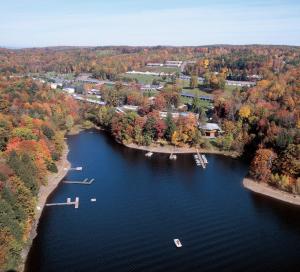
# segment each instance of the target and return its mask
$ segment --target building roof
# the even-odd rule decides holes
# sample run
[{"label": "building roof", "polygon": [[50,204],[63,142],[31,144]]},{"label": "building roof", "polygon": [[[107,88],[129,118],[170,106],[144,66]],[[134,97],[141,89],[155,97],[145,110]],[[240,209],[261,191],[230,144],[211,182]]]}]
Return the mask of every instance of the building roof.
[{"label": "building roof", "polygon": [[209,130],[217,130],[221,131],[221,129],[218,124],[214,123],[207,123],[203,124],[200,124],[199,127],[200,129]]}]

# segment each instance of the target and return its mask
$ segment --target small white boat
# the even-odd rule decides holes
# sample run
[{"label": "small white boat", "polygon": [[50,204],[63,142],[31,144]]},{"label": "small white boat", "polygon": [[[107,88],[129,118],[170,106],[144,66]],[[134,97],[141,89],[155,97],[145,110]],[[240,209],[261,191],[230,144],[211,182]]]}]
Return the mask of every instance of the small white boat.
[{"label": "small white boat", "polygon": [[82,171],[83,167],[76,167],[75,170],[78,171]]},{"label": "small white boat", "polygon": [[151,152],[149,152],[145,154],[146,157],[150,157],[154,154]]},{"label": "small white boat", "polygon": [[96,198],[91,198],[91,202],[96,202]]},{"label": "small white boat", "polygon": [[205,164],[206,163],[207,164],[208,163],[207,159],[205,155],[202,155],[202,158]]},{"label": "small white boat", "polygon": [[170,160],[176,160],[177,159],[177,155],[171,154],[169,157]]},{"label": "small white boat", "polygon": [[178,246],[178,248],[182,247],[182,245],[179,239],[174,239],[174,242],[177,248]]}]

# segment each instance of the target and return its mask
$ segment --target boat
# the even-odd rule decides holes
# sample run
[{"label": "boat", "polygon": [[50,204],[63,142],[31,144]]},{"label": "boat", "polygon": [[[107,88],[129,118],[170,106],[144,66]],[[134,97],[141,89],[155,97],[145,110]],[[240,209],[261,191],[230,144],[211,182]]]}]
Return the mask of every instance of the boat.
[{"label": "boat", "polygon": [[96,202],[96,198],[91,198],[91,202]]},{"label": "boat", "polygon": [[177,248],[183,247],[182,246],[182,245],[179,239],[174,239],[174,242]]},{"label": "boat", "polygon": [[176,160],[177,158],[177,156],[173,154],[172,153],[169,157],[170,160]]},{"label": "boat", "polygon": [[205,155],[202,155],[202,158],[205,164],[206,163],[207,164],[208,163],[207,159]]},{"label": "boat", "polygon": [[80,171],[82,171],[83,168],[81,167],[76,167],[75,170]]},{"label": "boat", "polygon": [[150,157],[154,154],[151,152],[149,152],[145,154],[146,157]]}]

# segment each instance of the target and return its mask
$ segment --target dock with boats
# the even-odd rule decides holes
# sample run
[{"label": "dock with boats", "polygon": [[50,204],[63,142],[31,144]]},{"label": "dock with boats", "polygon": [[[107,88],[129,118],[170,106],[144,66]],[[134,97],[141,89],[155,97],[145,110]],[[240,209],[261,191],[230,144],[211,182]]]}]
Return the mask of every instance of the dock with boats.
[{"label": "dock with boats", "polygon": [[201,165],[204,170],[206,168],[206,164],[208,164],[208,161],[205,155],[200,154],[200,153],[197,149],[197,154],[194,154],[194,158],[197,166],[199,166],[200,167]]}]

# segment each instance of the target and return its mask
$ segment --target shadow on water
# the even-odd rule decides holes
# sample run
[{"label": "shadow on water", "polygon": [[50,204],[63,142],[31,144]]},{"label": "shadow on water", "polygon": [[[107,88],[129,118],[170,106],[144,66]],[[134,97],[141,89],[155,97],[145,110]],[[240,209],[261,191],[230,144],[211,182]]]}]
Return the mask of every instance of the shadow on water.
[{"label": "shadow on water", "polygon": [[282,202],[278,200],[259,195],[254,193],[250,192],[252,202],[256,212],[262,214],[270,216],[283,228],[286,230],[290,230],[300,235],[300,222],[299,218],[300,212],[300,208],[290,204]]}]

